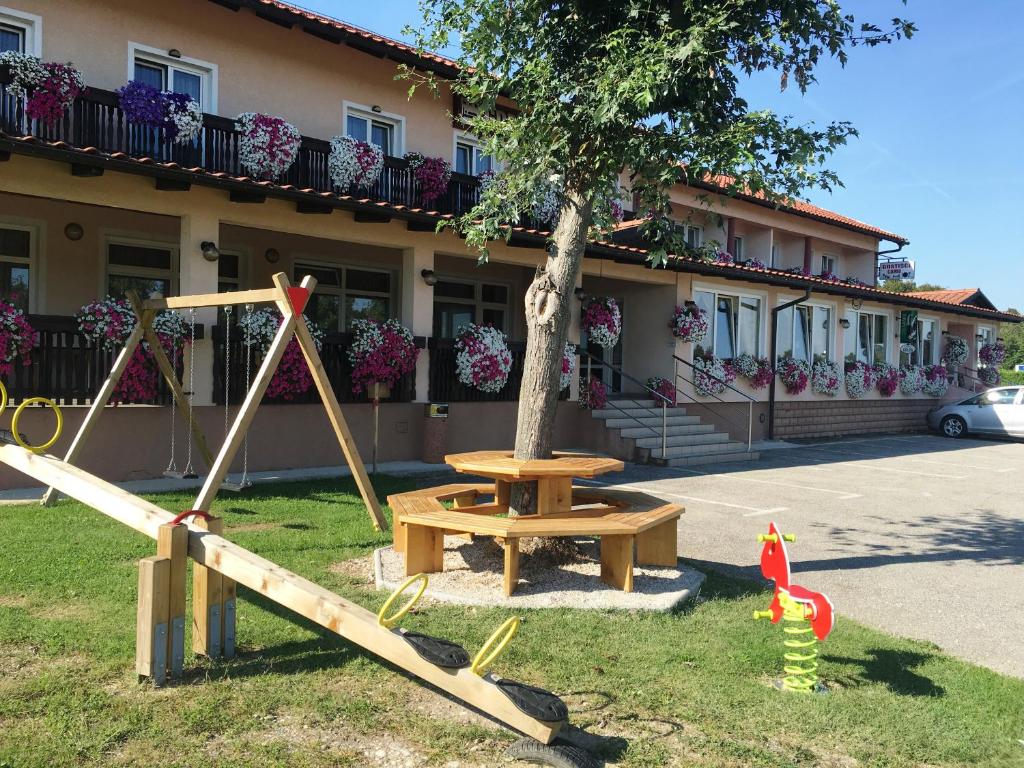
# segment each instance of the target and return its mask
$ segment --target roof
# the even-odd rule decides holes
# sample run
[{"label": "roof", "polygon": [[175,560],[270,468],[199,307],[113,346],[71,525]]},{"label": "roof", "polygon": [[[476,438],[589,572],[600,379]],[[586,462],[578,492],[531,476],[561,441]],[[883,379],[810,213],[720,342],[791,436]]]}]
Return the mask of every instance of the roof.
[{"label": "roof", "polygon": [[[305,188],[221,172],[211,172],[199,167],[186,168],[177,163],[134,157],[122,152],[106,153],[93,147],[79,148],[62,141],[51,141],[30,135],[13,136],[0,132],[0,150],[125,172],[158,177],[188,184],[193,183],[246,193],[291,200],[303,205],[315,205],[341,208],[359,213],[398,218],[432,225],[426,229],[432,232],[437,221],[454,217],[450,214],[358,196]],[[831,280],[768,268],[762,269],[743,264],[709,263],[687,256],[670,256],[669,267],[675,270],[767,284],[814,290],[823,293],[950,312],[975,317],[1015,323],[1024,322],[1024,317],[977,306],[892,292],[869,286]],[[646,265],[650,250],[641,247],[604,241],[590,241],[586,255],[597,258],[608,258],[640,266]],[[512,238],[516,244],[545,248],[550,232],[521,226],[511,226]]]},{"label": "roof", "polygon": [[929,291],[919,291],[907,292],[903,295],[925,299],[962,305],[979,307],[991,309],[995,309],[994,305],[984,294],[980,288],[967,288],[963,289],[948,289]]}]

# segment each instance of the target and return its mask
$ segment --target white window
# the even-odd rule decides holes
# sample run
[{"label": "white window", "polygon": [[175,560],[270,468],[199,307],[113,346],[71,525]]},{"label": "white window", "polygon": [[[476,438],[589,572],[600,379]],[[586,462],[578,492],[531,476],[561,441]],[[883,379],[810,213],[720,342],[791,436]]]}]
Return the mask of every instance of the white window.
[{"label": "white window", "polygon": [[734,261],[738,263],[744,261],[744,238],[740,236],[734,236],[732,244],[732,254],[734,258]]},{"label": "white window", "polygon": [[42,18],[38,15],[26,13],[15,9],[0,6],[0,52],[13,51],[24,53],[36,56],[41,56]]},{"label": "white window", "polygon": [[837,274],[836,271],[837,259],[835,256],[828,254],[823,254],[821,258],[821,274],[829,273],[832,274]]},{"label": "white window", "polygon": [[684,227],[684,238],[688,247],[696,249],[702,246],[703,242],[703,227],[695,225],[686,224]]},{"label": "white window", "polygon": [[914,365],[921,366],[933,365],[938,362],[939,344],[940,335],[938,321],[933,319],[918,319],[917,324],[917,338],[913,345],[914,349],[910,352],[900,351],[900,366],[906,366]]},{"label": "white window", "polygon": [[496,283],[467,281],[455,278],[440,278],[434,287],[433,324],[433,337],[448,339],[454,338],[462,327],[471,323],[490,325],[509,334],[509,308],[511,291],[509,286]]},{"label": "white window", "polygon": [[364,142],[378,146],[385,156],[401,156],[404,152],[404,120],[401,116],[379,112],[372,108],[345,102],[343,107],[345,131],[348,136]]},{"label": "white window", "polygon": [[781,246],[773,243],[771,250],[771,261],[770,266],[774,268],[781,266],[782,257]]},{"label": "white window", "polygon": [[157,89],[170,91],[187,95],[199,103],[204,112],[215,112],[217,92],[216,77],[217,69],[216,65],[185,57],[171,57],[165,51],[135,43],[129,43],[129,68],[128,79],[143,82]]},{"label": "white window", "polygon": [[33,239],[34,231],[29,228],[3,224],[0,228],[0,300],[11,304],[27,313],[31,304],[30,281],[32,269]]},{"label": "white window", "polygon": [[888,330],[889,315],[880,313],[850,311],[845,314],[850,326],[845,331],[845,357],[848,362],[860,361],[871,364],[888,362],[889,337]]},{"label": "white window", "polygon": [[467,134],[456,132],[453,162],[453,170],[457,173],[469,175],[479,175],[491,171],[497,170],[496,163],[493,156],[485,154],[476,139]]},{"label": "white window", "polygon": [[762,352],[762,299],[758,297],[697,290],[693,293],[695,303],[704,311],[709,319],[709,333],[702,343],[695,346],[695,356],[712,354],[720,358],[732,358],[744,353],[759,356]]},{"label": "white window", "polygon": [[354,320],[369,319],[381,322],[390,318],[393,305],[392,288],[395,283],[393,274],[389,271],[334,265],[296,263],[293,271],[296,282],[309,273],[317,279],[317,289],[310,298],[306,312],[325,332],[350,331]]},{"label": "white window", "polygon": [[993,342],[994,333],[992,327],[986,326],[977,326],[976,351],[976,368],[982,366],[980,355],[981,347]]},{"label": "white window", "polygon": [[791,357],[811,363],[831,360],[834,334],[834,309],[828,306],[809,304],[801,304],[779,312],[777,351],[778,357]]},{"label": "white window", "polygon": [[176,289],[175,277],[177,265],[177,248],[168,244],[113,238],[107,241],[106,251],[107,265],[106,293],[116,298],[124,298],[128,290],[133,290],[142,298],[172,296]]}]

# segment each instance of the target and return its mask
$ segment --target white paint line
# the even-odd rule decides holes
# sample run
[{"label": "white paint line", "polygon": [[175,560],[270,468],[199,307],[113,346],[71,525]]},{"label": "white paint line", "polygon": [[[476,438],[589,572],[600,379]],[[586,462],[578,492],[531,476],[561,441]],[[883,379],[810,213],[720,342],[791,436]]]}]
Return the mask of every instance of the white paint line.
[{"label": "white paint line", "polygon": [[839,456],[850,455],[861,455],[867,457],[867,460],[858,460],[833,462],[830,466],[845,466],[862,463],[869,464],[871,470],[896,473],[948,479],[966,479],[968,475],[956,475],[929,473],[912,470],[905,470],[888,467],[880,466],[875,462],[892,458],[887,456],[877,456],[870,454],[858,454],[854,452],[834,451],[826,451]]},{"label": "white paint line", "polygon": [[741,515],[746,518],[763,515],[771,514],[777,512],[786,511],[787,507],[780,507],[776,508],[751,512]]},{"label": "white paint line", "polygon": [[942,466],[962,468],[969,468],[1000,472],[1005,472],[1014,471],[1014,468],[1004,469],[997,469],[993,466],[983,465],[969,464],[957,461],[938,461],[927,459],[922,459],[904,455],[897,456],[872,454],[855,451],[831,451],[827,449],[825,450],[830,453],[837,453],[841,455],[854,455],[863,456],[876,459],[895,459]]},{"label": "white paint line", "polygon": [[740,477],[736,475],[715,474],[709,476],[711,477],[772,485],[777,486],[818,492],[837,495],[843,500],[861,498],[862,494],[839,490],[822,488],[778,481],[766,480],[756,478],[744,477]]},{"label": "white paint line", "polygon": [[776,512],[786,511],[788,507],[781,507],[766,509],[724,502],[708,499],[683,495],[665,491],[657,487],[643,487],[623,485],[616,485],[615,488],[638,491],[651,494],[670,498],[709,504],[731,508],[745,510],[759,514],[766,514]]}]

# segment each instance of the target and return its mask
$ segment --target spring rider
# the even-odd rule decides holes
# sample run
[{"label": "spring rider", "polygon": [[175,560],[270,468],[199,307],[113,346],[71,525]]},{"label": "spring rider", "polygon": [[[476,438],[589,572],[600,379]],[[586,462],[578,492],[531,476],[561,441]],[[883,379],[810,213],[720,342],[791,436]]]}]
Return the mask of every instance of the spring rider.
[{"label": "spring rider", "polygon": [[763,545],[760,562],[763,576],[774,581],[775,587],[773,599],[768,610],[753,612],[754,619],[770,619],[774,625],[783,621],[785,655],[784,676],[780,684],[785,691],[812,692],[819,689],[817,643],[826,639],[834,627],[834,608],[828,597],[821,593],[813,592],[791,582],[790,564],[785,542],[795,542],[795,535],[783,535],[772,521],[767,534],[759,534],[758,539]]}]

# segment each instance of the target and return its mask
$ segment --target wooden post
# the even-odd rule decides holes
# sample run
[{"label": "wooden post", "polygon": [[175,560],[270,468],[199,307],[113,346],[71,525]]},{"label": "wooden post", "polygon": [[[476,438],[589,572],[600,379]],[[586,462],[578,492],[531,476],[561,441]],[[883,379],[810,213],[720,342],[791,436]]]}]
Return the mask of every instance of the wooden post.
[{"label": "wooden post", "polygon": [[671,566],[676,566],[678,559],[677,543],[678,529],[678,519],[671,519],[637,535],[637,562],[642,565]]},{"label": "wooden post", "polygon": [[514,537],[505,539],[503,543],[504,555],[504,591],[506,596],[511,596],[517,587],[519,579],[520,556],[519,539]]},{"label": "wooden post", "polygon": [[634,535],[602,535],[600,538],[601,580],[608,585],[626,592],[633,592]]},{"label": "wooden post", "polygon": [[443,571],[443,531],[435,527],[411,524],[404,524],[406,532],[405,551],[406,577],[421,573],[431,573]]},{"label": "wooden post", "polygon": [[537,514],[549,514],[570,512],[572,504],[572,477],[541,477],[537,483],[538,490],[537,507]]},{"label": "wooden post", "polygon": [[169,607],[171,562],[168,558],[153,556],[139,561],[136,651],[136,671],[139,676],[151,679],[155,685],[160,686],[166,682],[168,640],[168,615]]},{"label": "wooden post", "polygon": [[165,524],[159,527],[157,542],[157,556],[168,560],[170,564],[168,583],[169,603],[168,614],[166,664],[171,677],[178,678],[183,675],[186,598],[186,574],[188,551],[188,530],[186,526]]},{"label": "wooden post", "polygon": [[[222,631],[223,624],[222,609],[224,591],[222,574],[195,561],[193,568],[193,652],[212,658],[220,658],[223,652]],[[193,523],[198,527],[203,528],[219,536],[223,533],[223,518],[212,517],[208,520],[196,517]]]}]

